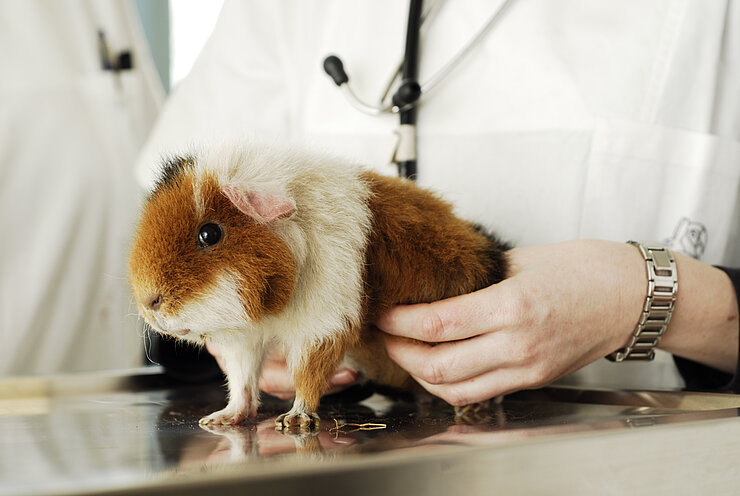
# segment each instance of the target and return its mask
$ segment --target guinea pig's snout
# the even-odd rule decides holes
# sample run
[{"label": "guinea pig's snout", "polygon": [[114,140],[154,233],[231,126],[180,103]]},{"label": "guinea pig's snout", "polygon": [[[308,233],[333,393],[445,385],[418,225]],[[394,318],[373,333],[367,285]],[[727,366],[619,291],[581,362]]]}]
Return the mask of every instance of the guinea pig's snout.
[{"label": "guinea pig's snout", "polygon": [[146,306],[150,309],[154,311],[158,311],[160,309],[164,299],[161,294],[157,294],[153,295],[150,295],[145,301]]}]

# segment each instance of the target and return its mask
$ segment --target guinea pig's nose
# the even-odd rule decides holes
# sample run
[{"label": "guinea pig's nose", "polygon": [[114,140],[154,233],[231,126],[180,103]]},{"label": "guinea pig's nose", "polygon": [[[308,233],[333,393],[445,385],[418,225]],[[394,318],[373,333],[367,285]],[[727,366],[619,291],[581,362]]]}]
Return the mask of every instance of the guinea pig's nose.
[{"label": "guinea pig's nose", "polygon": [[161,294],[157,294],[152,296],[147,300],[147,306],[154,311],[158,311],[160,308],[162,304],[163,300],[163,298]]}]

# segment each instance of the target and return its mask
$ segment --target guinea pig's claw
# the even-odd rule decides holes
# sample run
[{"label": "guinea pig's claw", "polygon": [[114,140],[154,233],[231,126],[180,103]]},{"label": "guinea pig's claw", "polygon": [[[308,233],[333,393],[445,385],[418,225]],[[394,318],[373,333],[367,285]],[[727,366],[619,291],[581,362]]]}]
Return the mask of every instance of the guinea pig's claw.
[{"label": "guinea pig's claw", "polygon": [[319,424],[319,416],[313,412],[288,412],[281,415],[276,418],[276,430],[282,430],[286,429],[289,430],[314,431],[318,430]]}]

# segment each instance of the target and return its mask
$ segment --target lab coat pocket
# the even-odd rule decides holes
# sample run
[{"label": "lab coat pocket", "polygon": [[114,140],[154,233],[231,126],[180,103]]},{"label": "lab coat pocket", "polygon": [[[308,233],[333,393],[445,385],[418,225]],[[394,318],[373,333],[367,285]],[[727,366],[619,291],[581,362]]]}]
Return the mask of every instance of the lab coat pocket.
[{"label": "lab coat pocket", "polygon": [[580,232],[580,236],[620,240],[634,239],[660,241],[674,249],[709,263],[740,264],[740,250],[735,242],[740,236],[738,194],[740,171],[740,142],[714,135],[631,121],[603,120],[597,123],[588,160],[588,174],[586,179]]}]

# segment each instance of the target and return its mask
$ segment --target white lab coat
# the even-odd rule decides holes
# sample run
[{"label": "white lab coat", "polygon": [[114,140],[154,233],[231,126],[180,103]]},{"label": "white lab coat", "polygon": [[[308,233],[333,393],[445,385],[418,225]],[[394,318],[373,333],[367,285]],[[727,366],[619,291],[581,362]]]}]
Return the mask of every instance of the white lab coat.
[{"label": "white lab coat", "polygon": [[[516,0],[490,34],[426,100],[419,111],[419,183],[439,191],[455,205],[459,215],[491,227],[519,246],[586,237],[659,240],[711,263],[740,265],[738,181],[740,174],[740,7],[726,0],[586,0]],[[235,1],[225,2],[218,24],[193,70],[171,97],[137,165],[140,182],[150,185],[157,158],[209,139],[255,135],[308,143],[350,156],[370,166],[383,166],[391,156],[391,134],[398,122],[395,116],[370,117],[355,111],[321,69],[324,56],[334,53],[341,57],[356,93],[368,100],[376,99],[403,53],[407,3],[391,0]],[[486,0],[447,1],[422,40],[420,79],[422,83],[464,45],[502,2]],[[674,372],[657,373],[654,363],[639,381],[642,386],[675,383]],[[593,372],[599,382],[611,384],[612,368],[604,374]],[[619,364],[620,370],[643,366]]]},{"label": "white lab coat", "polygon": [[[151,62],[133,2],[122,0],[102,2],[26,0],[22,1],[0,1],[0,59],[3,67],[0,85],[0,230],[4,238],[0,246],[0,373],[11,375],[95,370],[135,366],[142,364],[142,342],[126,279],[126,255],[139,200],[138,188],[132,175],[135,158],[162,104],[164,93]],[[97,30],[104,30],[109,48],[114,53],[128,48],[132,52],[134,69],[115,74],[101,69]]]}]

